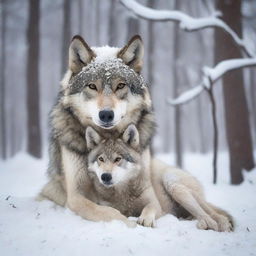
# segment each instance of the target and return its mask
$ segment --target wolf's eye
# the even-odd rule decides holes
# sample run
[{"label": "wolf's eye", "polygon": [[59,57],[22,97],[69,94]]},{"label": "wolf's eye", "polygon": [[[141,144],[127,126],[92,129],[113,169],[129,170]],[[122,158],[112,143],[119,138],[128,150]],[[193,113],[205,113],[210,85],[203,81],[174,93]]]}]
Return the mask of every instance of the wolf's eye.
[{"label": "wolf's eye", "polygon": [[88,87],[93,90],[96,90],[97,92],[97,88],[95,84],[91,83],[87,85],[89,86]]},{"label": "wolf's eye", "polygon": [[100,162],[104,162],[104,161],[103,157],[99,157],[98,159]]},{"label": "wolf's eye", "polygon": [[119,83],[117,86],[116,90],[122,89],[127,85],[124,83]]},{"label": "wolf's eye", "polygon": [[118,158],[115,158],[114,162],[117,163],[121,161],[121,157],[116,157]]}]

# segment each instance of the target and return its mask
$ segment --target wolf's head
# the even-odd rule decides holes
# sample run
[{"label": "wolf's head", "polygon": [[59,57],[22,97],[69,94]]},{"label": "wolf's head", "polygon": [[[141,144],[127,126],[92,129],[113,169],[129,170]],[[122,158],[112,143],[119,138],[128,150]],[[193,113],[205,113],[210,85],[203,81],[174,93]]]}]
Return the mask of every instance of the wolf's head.
[{"label": "wolf's head", "polygon": [[86,139],[87,145],[89,152],[87,161],[88,165],[88,171],[97,177],[98,181],[102,184],[106,186],[114,186],[120,183],[127,182],[131,179],[137,177],[141,170],[139,147],[139,134],[135,126],[132,124],[127,127],[121,138],[115,140],[113,139],[102,139],[98,133],[91,127],[87,127],[86,132]]},{"label": "wolf's head", "polygon": [[140,73],[142,68],[143,48],[142,40],[139,36],[135,36],[130,40],[126,46],[121,49],[109,47],[91,48],[88,45],[80,36],[75,36],[72,41],[69,50],[69,68],[62,82],[63,96],[63,100],[64,106],[70,109],[76,116],[83,125],[95,125],[104,128],[112,128],[119,124],[121,120],[127,119],[131,120],[132,115],[138,110],[151,107],[151,101],[149,97],[148,89]]}]

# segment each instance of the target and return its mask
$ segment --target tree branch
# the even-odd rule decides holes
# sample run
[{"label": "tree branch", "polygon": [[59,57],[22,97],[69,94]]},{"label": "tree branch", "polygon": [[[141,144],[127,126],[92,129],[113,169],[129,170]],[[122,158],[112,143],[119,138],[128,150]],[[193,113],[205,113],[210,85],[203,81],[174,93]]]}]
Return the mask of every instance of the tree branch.
[{"label": "tree branch", "polygon": [[234,41],[245,53],[250,58],[256,55],[248,49],[243,39],[242,39],[224,22],[220,19],[215,16],[209,17],[198,18],[194,18],[186,14],[179,11],[159,10],[155,10],[151,8],[142,5],[138,3],[134,0],[120,0],[122,4],[136,15],[141,18],[154,21],[171,21],[178,22],[181,29],[188,31],[194,31],[211,27],[217,27],[221,28],[232,37]]},{"label": "tree branch", "polygon": [[195,87],[186,91],[180,95],[180,96],[175,99],[168,99],[167,101],[169,104],[174,106],[177,105],[186,103],[194,99],[198,96],[200,95],[203,90],[204,89],[208,89],[218,80],[226,73],[232,70],[254,66],[256,66],[256,58],[249,58],[245,59],[233,59],[225,60],[219,63],[214,67],[212,68],[208,67],[204,67],[203,70],[203,75],[201,83]]},{"label": "tree branch", "polygon": [[216,184],[217,182],[217,166],[218,148],[218,128],[217,124],[216,107],[216,103],[214,97],[212,86],[213,85],[212,83],[209,89],[207,89],[207,90],[211,104],[212,110],[213,131],[213,184]]}]

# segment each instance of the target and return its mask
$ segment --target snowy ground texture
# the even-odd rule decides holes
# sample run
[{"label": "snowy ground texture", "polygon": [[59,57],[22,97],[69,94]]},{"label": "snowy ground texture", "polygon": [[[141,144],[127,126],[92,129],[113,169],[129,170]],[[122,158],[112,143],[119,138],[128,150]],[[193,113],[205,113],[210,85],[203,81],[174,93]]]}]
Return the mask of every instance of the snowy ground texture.
[{"label": "snowy ground texture", "polygon": [[[185,167],[203,182],[208,200],[227,210],[234,216],[236,223],[235,233],[222,233],[198,230],[195,221],[180,221],[170,215],[165,216],[157,221],[157,228],[153,229],[139,226],[131,230],[117,220],[111,223],[94,223],[80,218],[67,209],[54,206],[50,201],[38,202],[33,199],[46,180],[45,171],[47,164],[47,159],[38,161],[24,154],[20,154],[8,162],[0,162],[0,255],[44,255],[73,255],[97,255],[123,255],[148,255],[171,256],[182,255],[233,255],[256,255],[256,170],[245,174],[245,182],[239,186],[230,186],[229,183],[227,154],[221,154],[219,160],[219,177],[217,186],[211,185],[211,155],[185,155]],[[159,156],[164,160],[172,161],[171,156]]]}]

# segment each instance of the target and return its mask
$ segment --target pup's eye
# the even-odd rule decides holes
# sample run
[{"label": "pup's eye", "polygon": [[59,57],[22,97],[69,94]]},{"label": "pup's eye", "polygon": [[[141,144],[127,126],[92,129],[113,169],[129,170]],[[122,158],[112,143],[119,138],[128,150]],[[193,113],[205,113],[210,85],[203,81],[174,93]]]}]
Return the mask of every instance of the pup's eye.
[{"label": "pup's eye", "polygon": [[90,83],[89,85],[88,83],[88,87],[93,90],[97,90],[97,88],[95,84],[94,83]]},{"label": "pup's eye", "polygon": [[117,86],[116,90],[122,89],[127,85],[124,83],[119,83]]},{"label": "pup's eye", "polygon": [[121,157],[116,157],[118,158],[115,158],[114,162],[117,163],[121,161]]},{"label": "pup's eye", "polygon": [[100,162],[104,162],[104,161],[103,157],[99,157],[98,159]]}]

